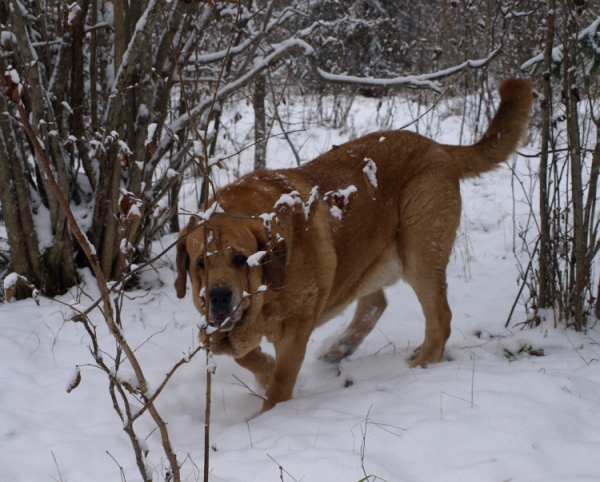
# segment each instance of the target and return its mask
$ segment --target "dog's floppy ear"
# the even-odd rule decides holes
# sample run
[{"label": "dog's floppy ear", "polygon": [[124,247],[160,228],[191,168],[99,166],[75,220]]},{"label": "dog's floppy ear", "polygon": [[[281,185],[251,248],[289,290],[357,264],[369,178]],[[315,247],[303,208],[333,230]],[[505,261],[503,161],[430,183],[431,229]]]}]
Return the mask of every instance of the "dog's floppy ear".
[{"label": "dog's floppy ear", "polygon": [[176,246],[176,257],[177,277],[174,284],[176,291],[177,297],[181,298],[185,297],[186,291],[187,276],[190,260],[186,244],[187,236],[196,226],[198,221],[196,217],[192,217],[187,226],[180,231],[179,240]]},{"label": "dog's floppy ear", "polygon": [[267,253],[262,260],[263,266],[264,280],[268,287],[273,291],[279,291],[284,287],[287,271],[287,246],[284,240],[280,239],[273,248],[267,250]]}]

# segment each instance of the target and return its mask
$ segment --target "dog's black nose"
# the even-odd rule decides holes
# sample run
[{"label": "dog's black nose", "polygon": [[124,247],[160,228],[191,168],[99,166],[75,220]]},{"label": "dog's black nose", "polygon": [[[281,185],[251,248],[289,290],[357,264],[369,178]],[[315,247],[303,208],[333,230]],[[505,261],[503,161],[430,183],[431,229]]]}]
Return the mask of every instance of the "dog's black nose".
[{"label": "dog's black nose", "polygon": [[226,317],[230,315],[232,310],[231,303],[233,295],[232,291],[228,287],[221,286],[210,289],[210,306],[211,312],[218,316],[221,315]]}]

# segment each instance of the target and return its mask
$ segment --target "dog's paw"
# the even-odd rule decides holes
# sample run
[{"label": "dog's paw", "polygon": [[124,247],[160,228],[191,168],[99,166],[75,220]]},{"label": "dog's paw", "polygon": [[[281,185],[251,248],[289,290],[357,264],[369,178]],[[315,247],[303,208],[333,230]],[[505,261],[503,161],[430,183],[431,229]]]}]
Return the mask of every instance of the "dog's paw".
[{"label": "dog's paw", "polygon": [[329,363],[335,364],[339,364],[343,359],[353,354],[357,347],[349,341],[344,338],[341,338],[332,345],[327,352],[320,356],[319,359]]},{"label": "dog's paw", "polygon": [[264,399],[263,404],[260,411],[260,414],[262,414],[270,410],[275,407],[276,404],[266,399]]},{"label": "dog's paw", "polygon": [[423,349],[423,344],[415,349],[409,359],[409,367],[414,368],[419,366],[425,369],[429,364],[436,363],[442,361],[444,353],[443,347],[441,350],[437,349],[431,349],[427,350]]},{"label": "dog's paw", "polygon": [[338,364],[348,355],[333,352],[329,352],[319,357],[320,358],[318,359],[331,364]]}]

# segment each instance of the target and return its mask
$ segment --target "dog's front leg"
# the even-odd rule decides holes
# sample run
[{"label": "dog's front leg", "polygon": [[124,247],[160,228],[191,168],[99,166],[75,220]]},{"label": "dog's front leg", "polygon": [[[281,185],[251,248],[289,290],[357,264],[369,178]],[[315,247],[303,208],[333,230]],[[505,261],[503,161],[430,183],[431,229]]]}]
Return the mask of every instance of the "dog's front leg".
[{"label": "dog's front leg", "polygon": [[276,353],[275,366],[271,378],[268,383],[265,395],[266,399],[262,405],[261,413],[271,409],[278,403],[291,399],[298,374],[304,359],[307,344],[311,330],[304,330],[300,329],[294,330],[286,329],[281,339],[274,343]]},{"label": "dog's front leg", "polygon": [[241,366],[251,371],[255,376],[262,387],[266,388],[273,372],[275,361],[273,357],[263,352],[259,346],[258,346],[242,357],[235,358],[235,361]]}]

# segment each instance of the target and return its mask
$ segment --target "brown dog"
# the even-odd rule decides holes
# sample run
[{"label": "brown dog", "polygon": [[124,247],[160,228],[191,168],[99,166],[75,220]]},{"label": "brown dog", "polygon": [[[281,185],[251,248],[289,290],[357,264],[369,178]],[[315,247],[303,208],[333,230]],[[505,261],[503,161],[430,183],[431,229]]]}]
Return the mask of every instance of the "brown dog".
[{"label": "brown dog", "polygon": [[[514,152],[525,131],[532,102],[532,87],[529,81],[506,79],[500,86],[501,105],[483,138],[473,146],[447,146],[403,130],[373,133],[335,148],[297,169],[254,172],[219,190],[207,211],[194,219],[182,230],[177,248],[178,277],[175,284],[179,298],[185,296],[187,272],[191,278],[193,302],[215,332],[211,336],[211,350],[216,354],[230,354],[242,366],[252,371],[266,391],[262,412],[291,397],[311,332],[341,311],[354,300],[358,300],[353,320],[323,358],[334,363],[351,354],[375,325],[387,305],[383,289],[401,278],[412,286],[422,306],[426,321],[424,341],[415,354],[410,366],[422,366],[441,361],[450,331],[451,312],[447,300],[446,268],[459,224],[461,209],[459,181],[492,170]],[[262,352],[259,345],[264,335],[275,347],[275,359]]]}]

